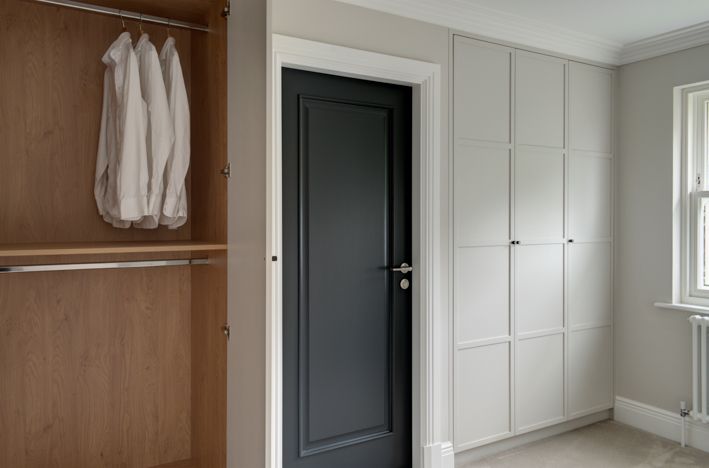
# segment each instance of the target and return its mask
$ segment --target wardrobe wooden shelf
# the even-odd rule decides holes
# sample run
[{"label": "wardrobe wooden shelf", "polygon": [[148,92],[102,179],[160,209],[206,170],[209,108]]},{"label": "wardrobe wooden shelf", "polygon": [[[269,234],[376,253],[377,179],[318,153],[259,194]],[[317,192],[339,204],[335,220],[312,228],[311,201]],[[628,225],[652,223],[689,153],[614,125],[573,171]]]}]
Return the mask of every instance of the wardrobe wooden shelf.
[{"label": "wardrobe wooden shelf", "polygon": [[0,257],[60,256],[81,255],[116,254],[153,253],[196,252],[221,251],[227,250],[227,244],[205,242],[185,241],[163,242],[105,242],[83,243],[53,243],[31,244],[0,244]]}]

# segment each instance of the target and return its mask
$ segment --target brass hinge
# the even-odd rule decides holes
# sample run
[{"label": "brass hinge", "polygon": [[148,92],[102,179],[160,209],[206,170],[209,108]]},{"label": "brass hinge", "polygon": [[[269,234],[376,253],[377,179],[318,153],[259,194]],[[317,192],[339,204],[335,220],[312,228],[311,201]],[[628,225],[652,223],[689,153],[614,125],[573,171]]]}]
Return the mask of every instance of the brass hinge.
[{"label": "brass hinge", "polygon": [[230,326],[229,324],[225,324],[223,327],[223,332],[227,339],[228,340],[230,340],[230,330],[231,332]]},{"label": "brass hinge", "polygon": [[230,0],[227,0],[225,5],[222,11],[222,15],[225,19],[226,18],[231,15],[231,7]]},{"label": "brass hinge", "polygon": [[219,171],[219,173],[225,177],[227,179],[229,179],[231,176],[231,165],[228,161],[224,168]]}]

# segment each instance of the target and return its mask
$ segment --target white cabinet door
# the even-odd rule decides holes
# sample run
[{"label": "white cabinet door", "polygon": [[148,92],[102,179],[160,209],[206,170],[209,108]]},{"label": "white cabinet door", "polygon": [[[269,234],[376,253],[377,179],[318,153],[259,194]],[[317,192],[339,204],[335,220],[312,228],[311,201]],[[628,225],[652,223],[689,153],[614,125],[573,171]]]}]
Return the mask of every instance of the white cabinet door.
[{"label": "white cabinet door", "polygon": [[612,407],[612,337],[611,326],[607,327],[595,328],[573,331],[569,334],[569,409],[571,417],[578,416]]},{"label": "white cabinet door", "polygon": [[612,323],[611,311],[612,307],[611,288],[611,245],[608,241],[598,243],[575,243],[569,245],[568,277],[569,285],[569,298],[568,303],[570,327],[608,326]]},{"label": "white cabinet door", "polygon": [[457,353],[455,370],[456,378],[455,392],[454,439],[455,447],[460,450],[484,444],[508,435],[512,431],[510,414],[511,398],[510,375],[510,346],[508,342],[462,350]]},{"label": "white cabinet door", "polygon": [[570,121],[570,141],[572,150],[592,152],[608,154],[612,152],[612,71],[603,68],[571,62],[569,79]]},{"label": "white cabinet door", "polygon": [[455,260],[455,322],[456,344],[461,345],[469,344],[477,341],[510,336],[510,300],[509,246],[485,247],[458,248]]},{"label": "white cabinet door", "polygon": [[566,110],[565,105],[566,83],[566,70],[567,62],[561,59],[539,54],[517,51],[515,64],[516,76],[516,145],[530,145],[564,149],[565,143],[565,124]]},{"label": "white cabinet door", "polygon": [[509,149],[482,147],[466,142],[456,144],[454,160],[454,217],[455,243],[459,246],[467,246],[497,241],[508,242],[510,234],[510,153]]},{"label": "white cabinet door", "polygon": [[563,420],[564,414],[564,333],[550,335],[518,341],[517,348],[516,413],[516,426],[518,432],[531,430]]},{"label": "white cabinet door", "polygon": [[611,237],[611,221],[612,159],[608,157],[589,155],[577,152],[572,154],[570,165],[570,179],[569,183],[570,203],[570,237],[577,240],[584,239],[605,239]]},{"label": "white cabinet door", "polygon": [[564,248],[563,244],[549,244],[547,245],[523,245],[515,247],[517,279],[516,298],[517,335],[521,335],[563,328],[564,324]]},{"label": "white cabinet door", "polygon": [[564,154],[562,150],[557,150],[525,147],[517,148],[515,171],[515,239],[528,240],[562,240],[564,236]]},{"label": "white cabinet door", "polygon": [[514,49],[456,36],[454,42],[454,86],[455,90],[454,109],[454,127],[455,137],[494,142],[509,143],[511,139],[511,74]]}]

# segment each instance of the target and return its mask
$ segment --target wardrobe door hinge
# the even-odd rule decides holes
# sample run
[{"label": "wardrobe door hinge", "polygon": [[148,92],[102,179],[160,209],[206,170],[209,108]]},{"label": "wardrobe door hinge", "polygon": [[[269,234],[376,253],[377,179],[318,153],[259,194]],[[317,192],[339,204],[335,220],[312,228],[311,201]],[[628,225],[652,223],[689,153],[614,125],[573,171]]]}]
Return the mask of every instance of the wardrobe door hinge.
[{"label": "wardrobe door hinge", "polygon": [[218,172],[225,177],[227,179],[229,179],[231,176],[231,166],[230,162],[227,162],[223,169],[222,169]]},{"label": "wardrobe door hinge", "polygon": [[230,339],[230,333],[231,329],[229,324],[225,324],[222,329],[223,329],[223,332],[229,342]]},{"label": "wardrobe door hinge", "polygon": [[231,13],[231,7],[230,0],[227,0],[225,5],[222,11],[222,16],[225,18],[229,17]]}]

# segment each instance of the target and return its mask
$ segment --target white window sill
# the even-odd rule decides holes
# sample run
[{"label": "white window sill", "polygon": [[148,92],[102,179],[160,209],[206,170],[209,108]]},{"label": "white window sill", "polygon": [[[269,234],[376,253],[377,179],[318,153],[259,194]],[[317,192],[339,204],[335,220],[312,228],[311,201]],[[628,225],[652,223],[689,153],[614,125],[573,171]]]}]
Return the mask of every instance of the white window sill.
[{"label": "white window sill", "polygon": [[653,305],[658,308],[674,310],[678,310],[682,311],[695,313],[700,314],[709,315],[709,306],[703,306],[687,304],[679,303],[669,303],[657,302]]}]

